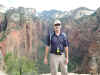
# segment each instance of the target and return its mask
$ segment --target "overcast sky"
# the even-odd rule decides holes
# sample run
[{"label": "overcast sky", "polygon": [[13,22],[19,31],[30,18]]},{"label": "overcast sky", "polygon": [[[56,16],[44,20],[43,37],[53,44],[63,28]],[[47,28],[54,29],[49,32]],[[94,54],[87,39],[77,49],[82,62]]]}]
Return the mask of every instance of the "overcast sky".
[{"label": "overcast sky", "polygon": [[94,10],[98,8],[99,6],[100,8],[100,0],[0,0],[0,4],[2,4],[6,6],[7,7],[16,7],[21,6],[31,8],[36,8],[37,11],[47,10],[54,9],[67,11],[80,7],[86,7]]}]

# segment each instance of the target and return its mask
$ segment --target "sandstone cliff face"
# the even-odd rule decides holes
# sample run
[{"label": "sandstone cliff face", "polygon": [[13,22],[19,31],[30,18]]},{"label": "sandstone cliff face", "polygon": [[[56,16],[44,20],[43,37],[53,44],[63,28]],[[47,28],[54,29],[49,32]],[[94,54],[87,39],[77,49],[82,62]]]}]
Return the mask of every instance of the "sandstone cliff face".
[{"label": "sandstone cliff face", "polygon": [[[23,55],[27,56],[31,58],[37,59],[37,52],[39,44],[40,41],[41,43],[40,38],[40,36],[41,34],[37,32],[41,32],[42,28],[41,30],[42,26],[38,18],[35,18],[35,13],[36,13],[35,9],[30,8],[26,8],[20,7],[18,8],[11,8],[7,11],[6,15],[7,19],[8,24],[7,22],[7,27],[5,33],[6,35],[7,33],[5,41],[6,46],[5,47],[4,46],[6,52],[4,53],[10,52],[15,55],[19,56],[23,56]],[[3,47],[2,44],[3,46],[2,42],[0,42],[2,45],[1,44],[2,49]],[[3,38],[3,35],[2,36]]]},{"label": "sandstone cliff face", "polygon": [[[78,68],[79,72],[84,73],[91,73],[98,74],[96,73],[100,72],[99,68],[100,58],[100,22],[99,24],[100,20],[100,15],[99,17],[100,12],[99,7],[95,14],[91,15],[86,18],[82,18],[82,21],[81,19],[77,20],[81,22],[77,25],[75,26],[78,26],[80,30],[78,35],[76,37],[81,36],[78,38],[81,38],[77,41],[76,42],[80,41],[79,42],[78,46],[77,51],[75,51],[73,50],[75,49],[71,50],[75,52],[71,55],[75,55],[75,53],[80,53],[77,55],[81,55],[79,56],[83,57],[81,65],[82,66],[80,70],[80,67],[79,70]],[[72,43],[73,45],[74,43],[73,47],[74,45],[75,47],[74,41],[71,41]],[[75,37],[73,34],[72,38],[73,37]],[[77,32],[73,33],[75,34]],[[77,38],[73,39],[76,40],[76,39]],[[79,48],[80,46],[80,50]]]},{"label": "sandstone cliff face", "polygon": [[[91,44],[89,46],[87,56],[84,57],[88,60],[86,61],[83,60],[85,63],[84,67],[86,65],[87,67],[88,65],[88,68],[89,72],[94,73],[100,73],[100,69],[99,71],[100,67],[100,63],[99,65],[100,61],[100,22],[99,24],[100,19],[98,18],[100,18],[99,13],[100,15],[100,11],[99,8],[96,12],[97,22],[97,30],[92,33],[94,34],[90,37],[93,37]],[[86,64],[87,62],[87,65]],[[86,68],[86,70],[87,70],[87,69]]]},{"label": "sandstone cliff face", "polygon": [[[40,41],[41,43],[40,38],[39,36],[42,35],[38,32],[41,32],[42,29],[41,24],[39,20],[39,19],[34,17],[36,12],[35,13],[35,9],[25,8],[19,8],[17,9],[19,10],[15,9],[14,8],[15,12],[14,11],[12,15],[12,13],[10,10],[11,14],[10,17],[8,13],[8,17],[12,18],[10,20],[8,20],[8,25],[7,29],[11,29],[9,30],[14,29],[16,32],[16,34],[15,32],[17,38],[14,39],[18,40],[17,41],[15,41],[19,43],[14,43],[16,47],[18,44],[18,48],[17,46],[16,48],[18,52],[19,56],[24,55],[25,55],[36,60],[37,60],[37,54],[39,43]],[[10,37],[14,38],[13,36],[15,35],[10,36],[9,34]],[[20,35],[17,35],[17,30],[19,34]],[[10,33],[13,32],[12,30]],[[17,11],[20,10],[19,12]],[[19,15],[22,14],[24,15]],[[10,38],[8,38],[10,39],[12,38]],[[13,19],[14,18],[16,19]],[[12,22],[11,20],[12,19]]]}]

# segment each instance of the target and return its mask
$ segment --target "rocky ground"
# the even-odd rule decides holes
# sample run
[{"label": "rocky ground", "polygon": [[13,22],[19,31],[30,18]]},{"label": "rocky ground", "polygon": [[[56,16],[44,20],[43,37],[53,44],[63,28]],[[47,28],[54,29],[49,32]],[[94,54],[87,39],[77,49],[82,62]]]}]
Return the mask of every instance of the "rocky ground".
[{"label": "rocky ground", "polygon": [[[89,74],[83,74],[71,73],[67,74],[70,75],[91,75]],[[5,72],[0,71],[0,75],[8,75],[4,73]],[[49,73],[47,74],[40,74],[43,75],[52,75]],[[57,75],[61,75],[60,71]]]},{"label": "rocky ground", "polygon": [[8,75],[4,73],[5,72],[0,71],[0,75]]},{"label": "rocky ground", "polygon": [[[71,73],[67,74],[70,75],[91,75],[89,74],[83,74]],[[40,74],[43,75],[52,75],[50,73],[48,74]],[[57,75],[61,75],[60,71]]]}]

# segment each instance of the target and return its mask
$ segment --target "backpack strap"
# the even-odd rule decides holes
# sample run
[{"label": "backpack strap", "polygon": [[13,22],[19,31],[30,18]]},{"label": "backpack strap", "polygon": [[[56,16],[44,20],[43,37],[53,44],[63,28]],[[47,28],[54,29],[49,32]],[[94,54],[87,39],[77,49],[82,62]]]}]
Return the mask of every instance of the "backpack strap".
[{"label": "backpack strap", "polygon": [[67,36],[63,31],[62,34],[64,37],[65,38],[67,38]]},{"label": "backpack strap", "polygon": [[54,31],[50,33],[50,43],[51,45],[51,40],[53,35],[54,35]]},{"label": "backpack strap", "polygon": [[62,32],[62,34],[67,41],[68,42],[68,46],[69,48],[68,36],[67,37],[66,33]]}]

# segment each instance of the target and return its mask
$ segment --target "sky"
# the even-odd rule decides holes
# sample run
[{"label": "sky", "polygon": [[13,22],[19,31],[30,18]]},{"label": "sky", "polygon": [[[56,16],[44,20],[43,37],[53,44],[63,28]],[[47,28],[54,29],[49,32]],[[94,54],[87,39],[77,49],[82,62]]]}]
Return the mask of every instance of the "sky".
[{"label": "sky", "polygon": [[17,7],[22,6],[28,8],[36,8],[37,11],[49,10],[54,9],[58,10],[67,11],[81,7],[87,7],[87,8],[95,10],[99,7],[100,7],[100,0],[0,0],[0,4],[2,4],[9,8],[10,7]]}]

